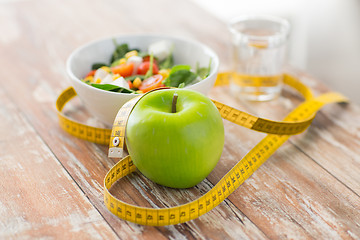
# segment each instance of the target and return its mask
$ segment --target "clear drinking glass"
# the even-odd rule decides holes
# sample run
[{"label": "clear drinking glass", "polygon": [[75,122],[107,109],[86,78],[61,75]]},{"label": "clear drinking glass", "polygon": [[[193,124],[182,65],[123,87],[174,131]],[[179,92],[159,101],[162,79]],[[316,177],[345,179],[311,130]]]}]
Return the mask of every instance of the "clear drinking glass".
[{"label": "clear drinking glass", "polygon": [[234,74],[230,82],[230,88],[232,93],[237,97],[248,100],[259,101],[265,101],[270,100],[276,97],[280,94],[282,86],[283,67],[284,65],[287,41],[290,29],[290,25],[288,21],[281,18],[270,16],[239,16],[230,21],[228,25],[232,38],[233,68]]}]

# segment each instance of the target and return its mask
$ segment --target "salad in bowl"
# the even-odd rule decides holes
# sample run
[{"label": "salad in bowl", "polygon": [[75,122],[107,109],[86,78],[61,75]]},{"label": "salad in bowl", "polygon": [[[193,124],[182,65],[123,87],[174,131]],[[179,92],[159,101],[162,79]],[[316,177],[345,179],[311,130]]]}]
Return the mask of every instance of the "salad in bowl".
[{"label": "salad in bowl", "polygon": [[129,100],[152,89],[164,86],[173,87],[185,87],[202,93],[206,95],[214,85],[219,67],[219,59],[216,53],[204,44],[196,41],[172,36],[149,34],[134,34],[113,36],[90,42],[75,49],[68,58],[66,64],[66,71],[72,86],[88,111],[99,120],[107,125],[111,126],[119,109]]},{"label": "salad in bowl", "polygon": [[132,94],[137,93],[145,93],[151,90],[161,87],[173,87],[182,88],[196,83],[204,79],[210,74],[211,66],[211,57],[208,66],[199,68],[199,62],[193,70],[190,65],[182,64],[175,65],[173,53],[174,44],[168,40],[162,40],[151,43],[145,51],[135,48],[131,49],[127,43],[123,43],[119,44],[114,40],[115,49],[110,58],[108,63],[102,62],[96,62],[92,65],[91,69],[82,80],[84,82],[96,88],[108,91]]}]

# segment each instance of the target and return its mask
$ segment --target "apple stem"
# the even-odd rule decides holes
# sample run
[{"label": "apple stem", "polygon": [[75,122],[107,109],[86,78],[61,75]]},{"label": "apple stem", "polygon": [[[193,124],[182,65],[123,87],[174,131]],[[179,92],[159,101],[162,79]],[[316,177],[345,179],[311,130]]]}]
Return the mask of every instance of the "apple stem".
[{"label": "apple stem", "polygon": [[173,97],[172,106],[172,113],[176,113],[176,106],[178,95],[177,93],[174,93]]}]

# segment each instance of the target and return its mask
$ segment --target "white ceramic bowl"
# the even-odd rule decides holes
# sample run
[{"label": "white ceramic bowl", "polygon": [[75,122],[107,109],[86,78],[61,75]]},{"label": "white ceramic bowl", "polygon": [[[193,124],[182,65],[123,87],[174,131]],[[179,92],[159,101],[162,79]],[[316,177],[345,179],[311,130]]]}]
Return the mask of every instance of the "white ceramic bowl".
[{"label": "white ceramic bowl", "polygon": [[98,62],[109,62],[111,55],[115,48],[113,41],[114,38],[119,44],[127,42],[130,48],[137,48],[141,50],[146,51],[149,45],[154,42],[161,40],[168,40],[174,43],[174,48],[173,52],[175,64],[186,64],[191,65],[194,70],[198,61],[200,67],[207,67],[211,57],[211,72],[207,78],[195,84],[187,87],[200,92],[206,95],[213,86],[215,82],[219,65],[219,60],[217,54],[208,47],[201,43],[184,39],[160,35],[146,35],[130,35],[116,36],[91,42],[76,49],[69,57],[66,63],[66,70],[73,86],[86,108],[91,114],[104,123],[111,126],[120,107],[129,100],[134,97],[138,96],[138,94],[130,94],[105,91],[88,85],[80,80],[90,71],[93,63]]}]

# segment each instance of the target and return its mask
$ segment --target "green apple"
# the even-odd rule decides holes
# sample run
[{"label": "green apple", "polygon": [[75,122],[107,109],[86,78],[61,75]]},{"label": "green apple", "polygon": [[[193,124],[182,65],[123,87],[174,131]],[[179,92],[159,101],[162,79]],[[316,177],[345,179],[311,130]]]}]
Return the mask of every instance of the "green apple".
[{"label": "green apple", "polygon": [[129,153],[135,165],[143,175],[155,182],[162,185],[174,188],[188,188],[194,186],[206,178],[216,165],[220,158],[224,144],[224,128],[222,119],[216,107],[210,99],[198,92],[186,89],[166,89],[152,92],[146,95],[136,104],[129,117],[126,129],[126,142]]}]

